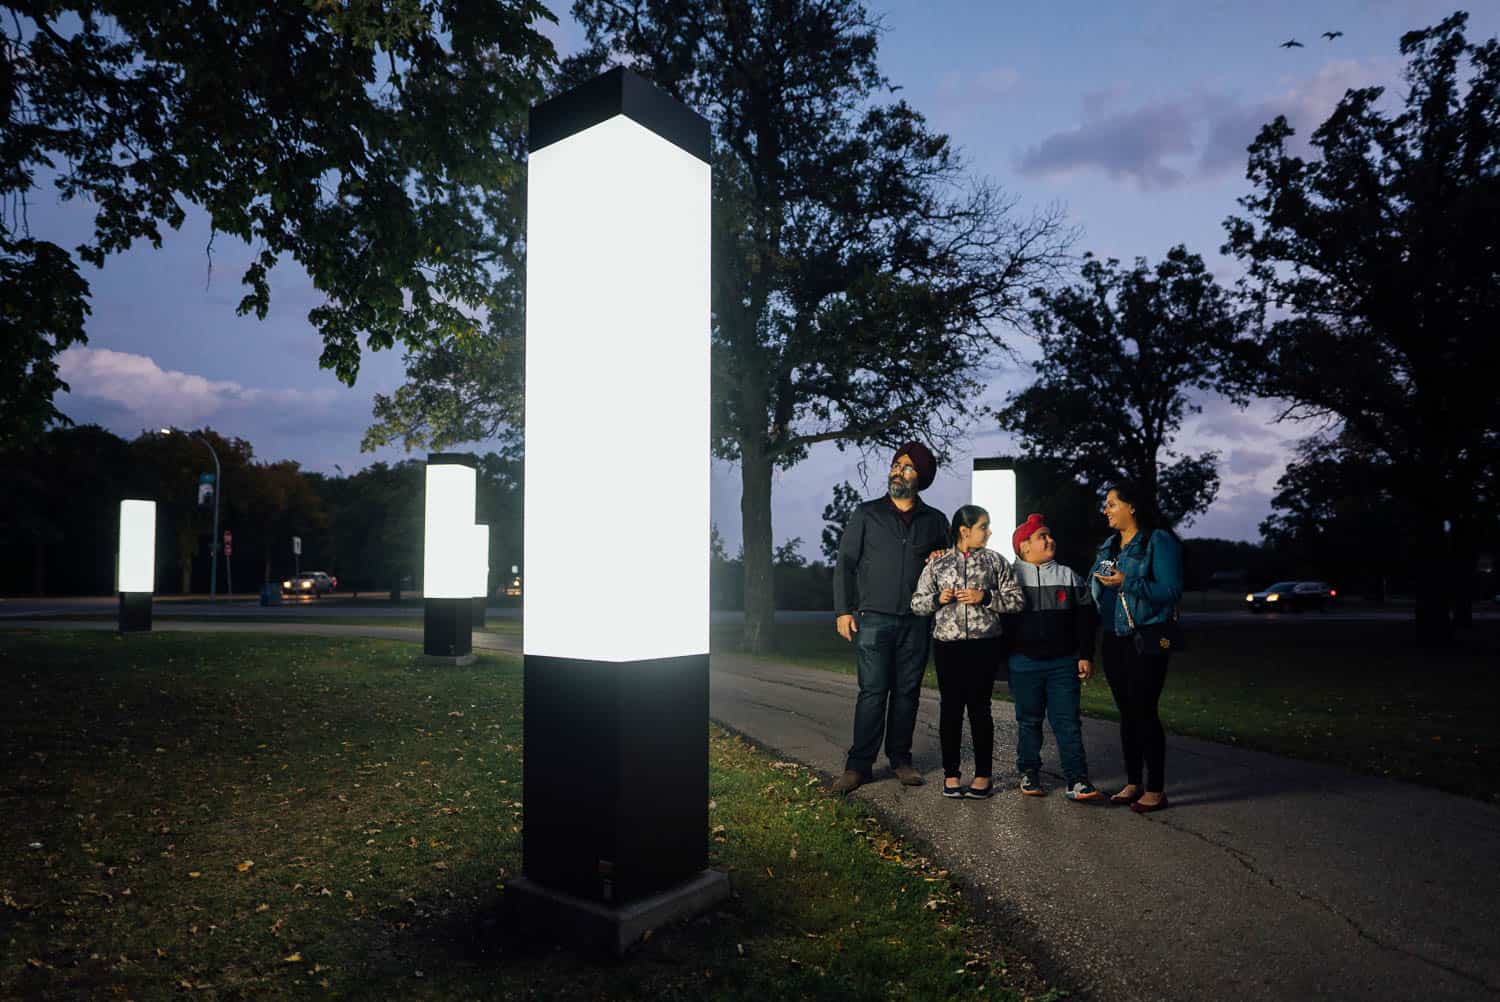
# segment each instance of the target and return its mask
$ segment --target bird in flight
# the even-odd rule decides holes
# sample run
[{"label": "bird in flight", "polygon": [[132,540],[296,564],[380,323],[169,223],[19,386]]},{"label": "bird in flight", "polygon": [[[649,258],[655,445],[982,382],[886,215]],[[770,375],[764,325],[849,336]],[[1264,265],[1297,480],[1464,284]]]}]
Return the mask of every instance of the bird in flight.
[{"label": "bird in flight", "polygon": [[1322,37],[1330,41],[1337,39],[1343,35],[1343,31],[1326,31],[1322,33]]},{"label": "bird in flight", "polygon": [[1304,47],[1304,45],[1293,38],[1286,41],[1280,44],[1280,47],[1285,48]]}]

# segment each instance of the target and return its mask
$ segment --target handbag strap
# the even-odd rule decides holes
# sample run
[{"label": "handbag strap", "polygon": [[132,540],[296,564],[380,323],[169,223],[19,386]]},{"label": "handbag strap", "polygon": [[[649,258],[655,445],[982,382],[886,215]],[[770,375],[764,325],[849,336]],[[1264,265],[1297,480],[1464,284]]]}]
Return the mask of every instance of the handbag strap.
[{"label": "handbag strap", "polygon": [[1119,598],[1126,617],[1131,632],[1136,632],[1136,626],[1130,611],[1122,588],[1119,594]]}]

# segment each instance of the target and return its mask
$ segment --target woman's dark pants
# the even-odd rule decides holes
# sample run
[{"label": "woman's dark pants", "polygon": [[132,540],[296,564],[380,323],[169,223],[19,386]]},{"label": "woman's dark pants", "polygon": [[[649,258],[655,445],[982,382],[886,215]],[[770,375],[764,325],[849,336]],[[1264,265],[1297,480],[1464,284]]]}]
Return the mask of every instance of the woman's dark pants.
[{"label": "woman's dark pants", "polygon": [[1158,713],[1158,703],[1164,684],[1169,655],[1161,653],[1142,654],[1136,651],[1131,637],[1119,637],[1106,629],[1103,638],[1103,668],[1120,716],[1120,732],[1128,784],[1142,786],[1144,764],[1144,789],[1149,792],[1163,792],[1164,786],[1165,732]]},{"label": "woman's dark pants", "polygon": [[1001,651],[999,638],[956,641],[934,641],[933,653],[940,692],[940,740],[945,777],[959,777],[962,722],[967,710],[974,750],[974,774],[978,779],[992,776],[994,728],[991,711],[995,678]]},{"label": "woman's dark pants", "polygon": [[858,694],[854,718],[853,743],[848,753],[846,767],[869,778],[884,735],[886,755],[893,767],[911,763],[913,737],[922,680],[927,658],[931,617],[862,612],[857,615],[858,632],[854,635],[857,663]]}]

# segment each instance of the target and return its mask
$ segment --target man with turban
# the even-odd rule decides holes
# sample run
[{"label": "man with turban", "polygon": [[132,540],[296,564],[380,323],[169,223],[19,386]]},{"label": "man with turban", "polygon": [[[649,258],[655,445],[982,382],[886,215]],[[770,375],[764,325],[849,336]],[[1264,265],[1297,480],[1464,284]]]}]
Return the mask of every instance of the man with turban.
[{"label": "man with turban", "polygon": [[833,784],[833,792],[844,795],[871,779],[873,766],[884,736],[886,754],[897,778],[907,786],[923,785],[922,775],[912,766],[912,743],[932,619],[912,613],[911,600],[920,573],[931,554],[948,546],[948,521],[944,514],[920,500],[919,492],[931,485],[938,466],[926,445],[912,441],[896,450],[885,496],[862,503],[852,511],[841,538],[834,576],[834,597],[837,633],[856,646],[858,689],[851,746],[843,775]]}]

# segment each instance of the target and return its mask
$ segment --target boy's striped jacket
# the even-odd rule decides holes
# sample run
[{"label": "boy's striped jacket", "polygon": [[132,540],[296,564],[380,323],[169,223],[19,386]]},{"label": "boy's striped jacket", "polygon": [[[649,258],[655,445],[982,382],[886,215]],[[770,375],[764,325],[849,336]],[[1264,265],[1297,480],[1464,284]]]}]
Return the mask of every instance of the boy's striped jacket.
[{"label": "boy's striped jacket", "polygon": [[1057,660],[1066,657],[1093,660],[1098,613],[1088,584],[1070,568],[1051,560],[1038,566],[1018,559],[1012,570],[1025,596],[1024,611],[1013,617],[1012,652],[1037,661]]}]

